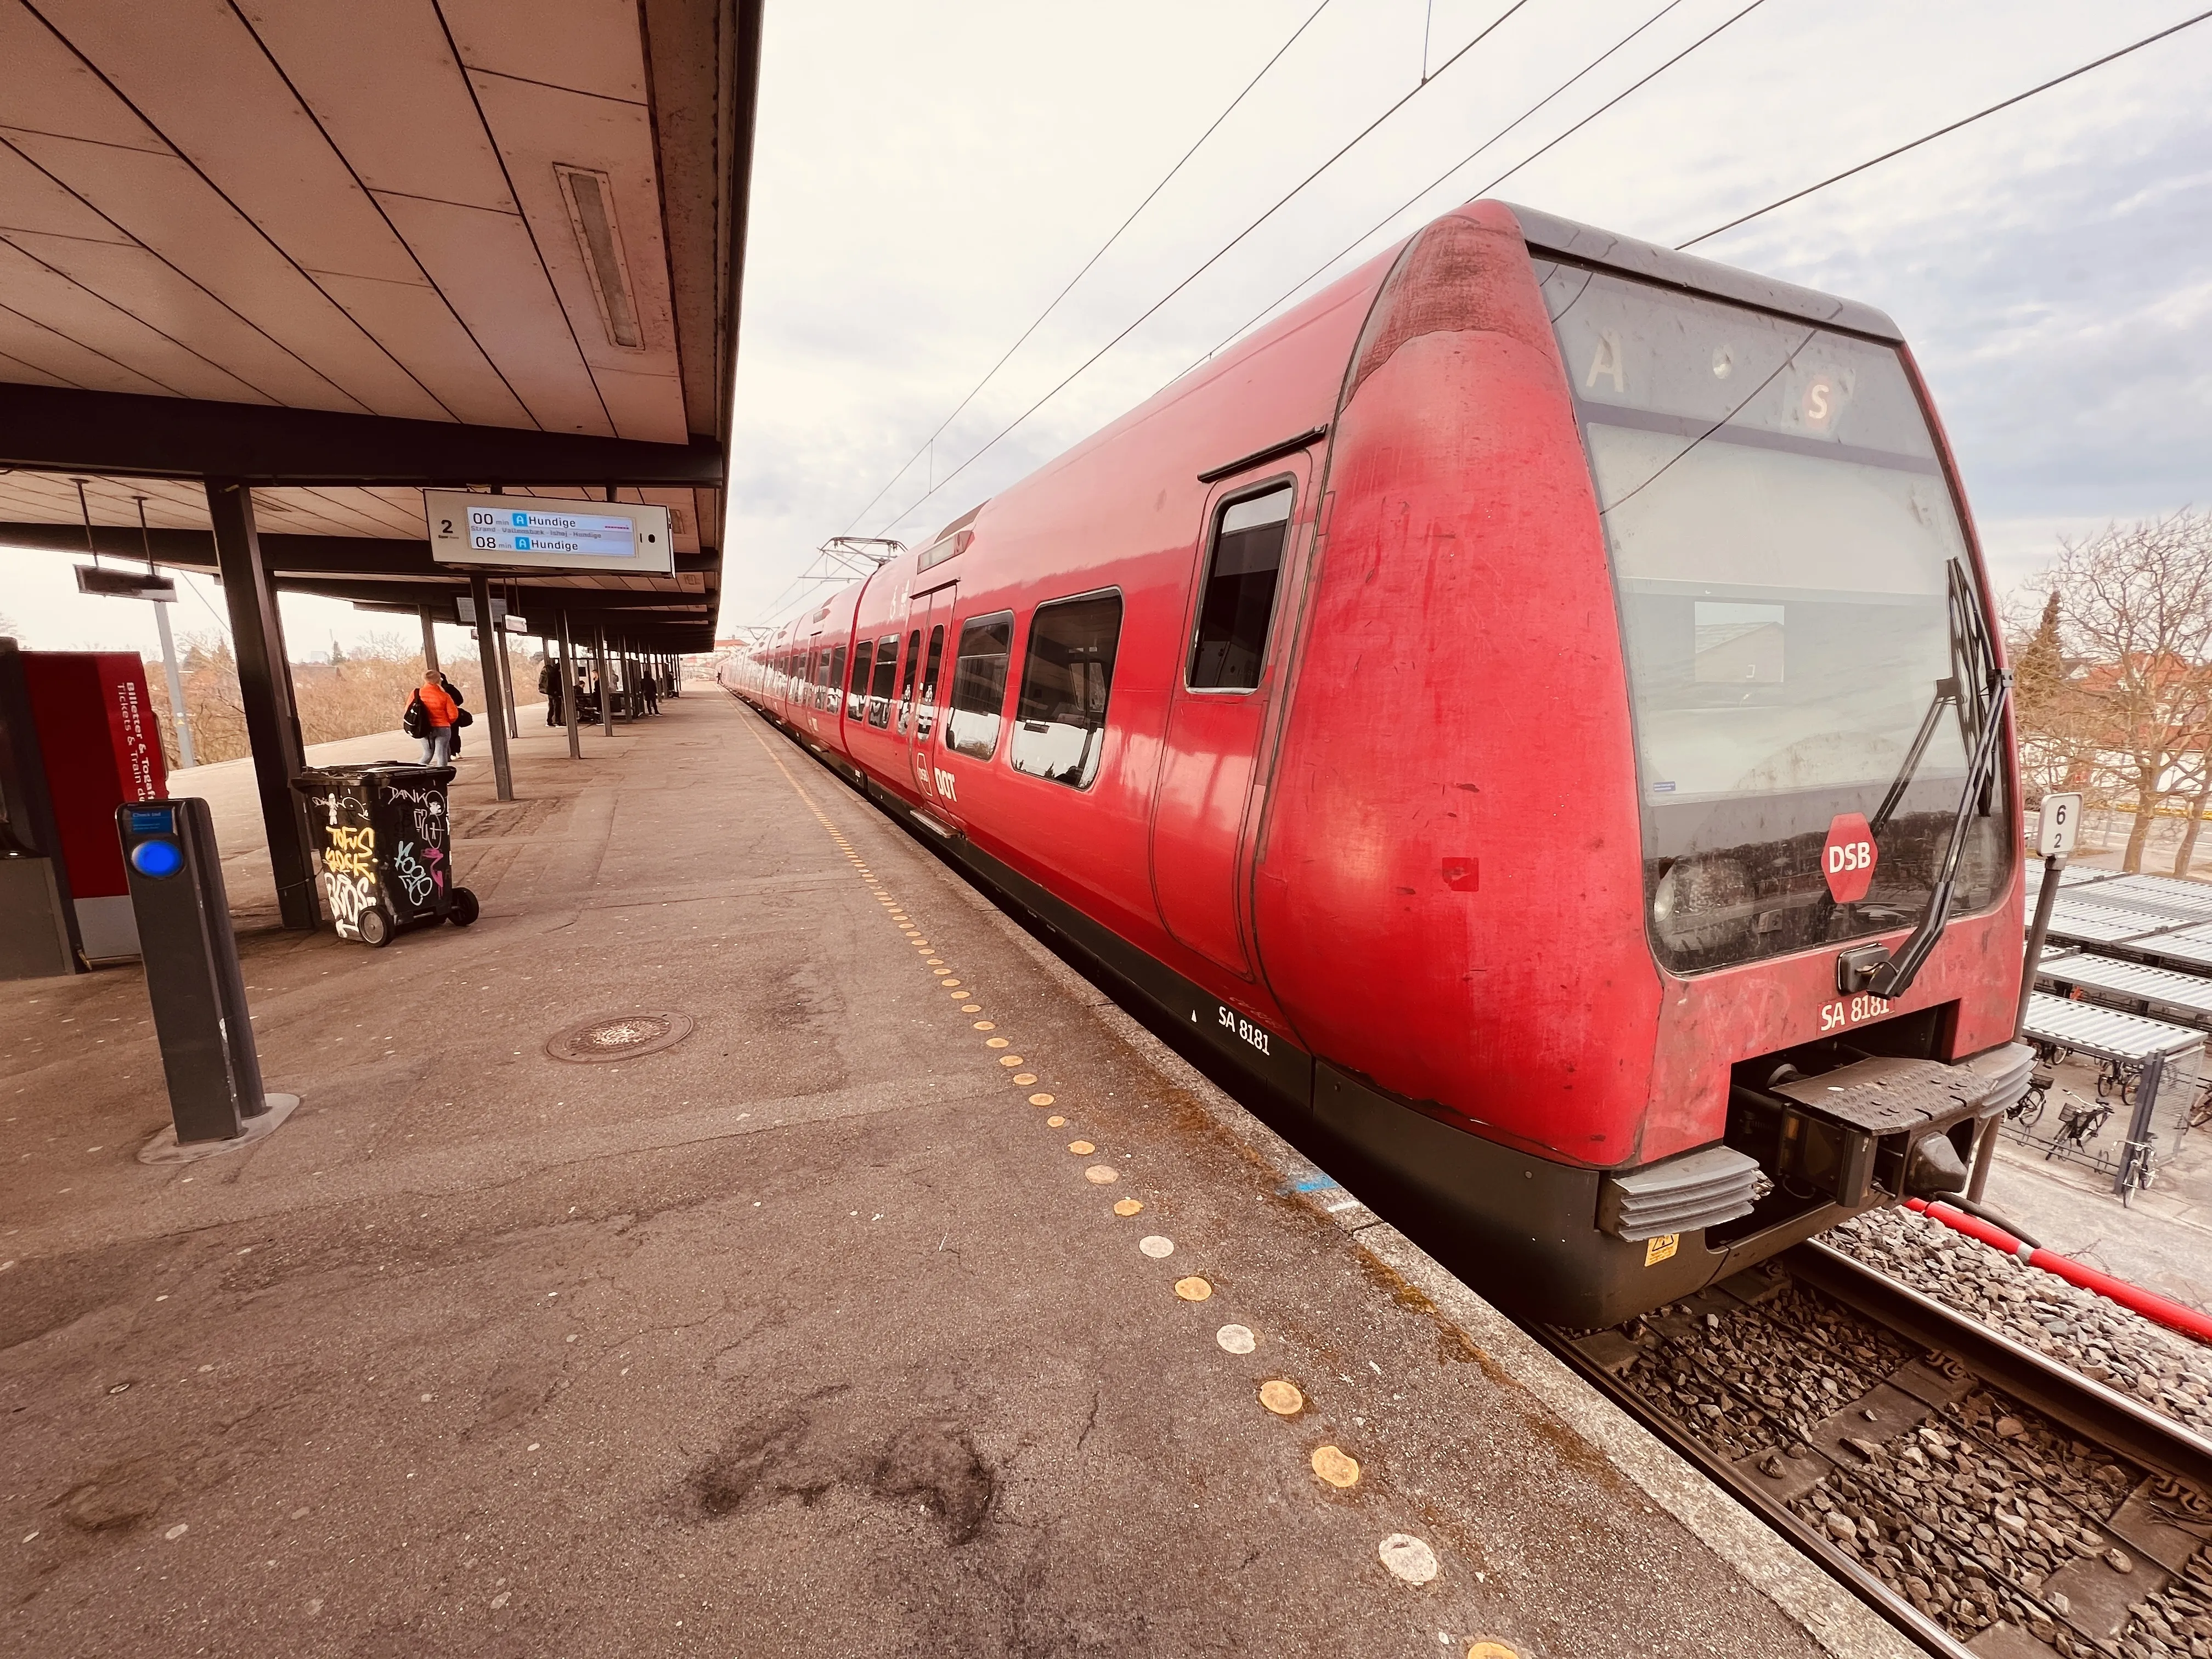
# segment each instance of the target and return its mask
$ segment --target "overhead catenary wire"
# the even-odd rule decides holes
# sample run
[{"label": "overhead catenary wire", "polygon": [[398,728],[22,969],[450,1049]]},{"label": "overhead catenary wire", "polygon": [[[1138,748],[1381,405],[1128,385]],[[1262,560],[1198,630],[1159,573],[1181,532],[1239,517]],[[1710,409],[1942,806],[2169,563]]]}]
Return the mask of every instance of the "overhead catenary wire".
[{"label": "overhead catenary wire", "polygon": [[842,533],[848,535],[908,471],[932,448],[936,441],[1128,229],[1328,8],[1334,0],[1322,0],[1298,26],[1038,314],[939,425],[926,441],[854,515]]},{"label": "overhead catenary wire", "polygon": [[1677,251],[1686,249],[1771,212],[2045,92],[2211,19],[2212,9],[2198,14],[2075,69],[1747,213],[1675,246]]},{"label": "overhead catenary wire", "polygon": [[901,523],[968,469],[1264,224],[1372,133],[1528,5],[1532,0],[1516,0],[1424,80],[1389,106],[1292,187],[1026,409],[890,521],[885,527]]},{"label": "overhead catenary wire", "polygon": [[[1409,209],[1483,154],[1505,137],[1676,9],[1684,0],[1668,0],[1661,9],[1426,185],[1423,186],[1242,325],[1182,373],[1186,374],[1239,337]],[[1753,2],[1599,109],[1475,193],[1481,196],[1596,117],[1677,64],[1755,9],[1763,0]]]}]

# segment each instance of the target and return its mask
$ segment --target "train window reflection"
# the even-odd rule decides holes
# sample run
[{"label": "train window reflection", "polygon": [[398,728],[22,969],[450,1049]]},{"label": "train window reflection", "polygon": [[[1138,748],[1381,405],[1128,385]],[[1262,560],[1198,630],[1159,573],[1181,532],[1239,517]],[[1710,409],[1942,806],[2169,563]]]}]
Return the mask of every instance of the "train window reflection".
[{"label": "train window reflection", "polygon": [[857,720],[863,719],[865,714],[873,647],[873,641],[861,640],[854,649],[851,676],[848,685],[846,714],[848,719]]},{"label": "train window reflection", "polygon": [[889,727],[895,684],[898,642],[896,635],[884,637],[878,641],[866,717],[867,725],[879,728]]},{"label": "train window reflection", "polygon": [[1286,486],[1227,504],[1217,522],[1187,678],[1191,689],[1248,690],[1258,686],[1293,501],[1293,489]]},{"label": "train window reflection", "polygon": [[931,629],[925,671],[921,677],[916,733],[918,738],[927,739],[933,726],[935,712],[939,706],[938,688],[944,653],[945,630],[944,625],[939,624]]},{"label": "train window reflection", "polygon": [[1002,612],[969,620],[963,627],[958,641],[946,735],[948,744],[953,750],[981,760],[991,759],[997,746],[1010,663],[1012,613]]},{"label": "train window reflection", "polygon": [[909,731],[921,644],[921,632],[917,629],[909,632],[906,644],[903,668],[899,684],[899,696],[896,731],[897,736],[904,738]]},{"label": "train window reflection", "polygon": [[1010,754],[1011,763],[1018,770],[1079,788],[1087,788],[1095,780],[1100,762],[1122,608],[1120,594],[1110,592],[1040,605],[1033,616]]}]

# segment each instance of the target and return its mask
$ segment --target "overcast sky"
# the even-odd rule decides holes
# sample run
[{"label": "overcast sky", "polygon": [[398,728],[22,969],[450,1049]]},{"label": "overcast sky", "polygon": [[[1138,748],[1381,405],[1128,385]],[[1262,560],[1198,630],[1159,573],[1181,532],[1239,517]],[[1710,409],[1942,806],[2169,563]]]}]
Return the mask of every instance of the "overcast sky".
[{"label": "overcast sky", "polygon": [[[1114,7],[770,3],[768,15],[739,367],[723,629],[787,613],[815,546],[841,532],[915,540],[1149,395],[1321,267],[1335,275],[1490,182],[1735,12],[1745,0],[1679,0],[1628,46],[1440,186],[1415,193],[1663,6],[1666,0],[1525,0],[1488,38],[1440,71],[1510,0],[1334,0],[1112,251],[911,471],[892,474],[1316,4],[1316,0],[1126,0]],[[1898,319],[1929,374],[2002,589],[2033,573],[2063,532],[2212,501],[2212,22],[1708,243],[1698,252],[1878,304]],[[1765,1],[1738,23],[1494,190],[1507,199],[1669,245],[2179,20],[2186,0],[1955,0]],[[143,605],[74,598],[64,562],[13,556],[1,605],[38,644],[151,641]],[[948,472],[1421,79],[1425,27],[1432,80],[1403,110],[1032,418],[933,494]],[[295,654],[391,626],[328,601],[286,600]],[[179,627],[208,626],[208,609],[187,599]]]}]

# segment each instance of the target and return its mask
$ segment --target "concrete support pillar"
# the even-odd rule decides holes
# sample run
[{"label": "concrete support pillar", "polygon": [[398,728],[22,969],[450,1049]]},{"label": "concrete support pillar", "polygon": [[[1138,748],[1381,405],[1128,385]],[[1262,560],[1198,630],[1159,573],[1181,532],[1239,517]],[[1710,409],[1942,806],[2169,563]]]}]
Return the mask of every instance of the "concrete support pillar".
[{"label": "concrete support pillar", "polygon": [[287,927],[312,930],[321,921],[313,860],[301,798],[290,788],[290,779],[305,767],[304,752],[276,598],[260,553],[249,488],[236,481],[210,479],[205,486],[218,566],[229,617],[243,708],[283,923]]},{"label": "concrete support pillar", "polygon": [[497,630],[497,655],[505,708],[505,728],[509,739],[519,739],[520,729],[515,710],[516,700],[514,684],[508,632],[502,624]]},{"label": "concrete support pillar", "polygon": [[559,614],[560,638],[560,671],[562,704],[569,757],[574,760],[580,759],[580,750],[578,706],[579,700],[574,656],[568,614],[564,609]]},{"label": "concrete support pillar", "polygon": [[428,671],[439,672],[441,669],[434,629],[434,608],[428,605],[418,605],[422,639],[424,668]]},{"label": "concrete support pillar", "polygon": [[170,702],[173,727],[177,738],[180,767],[189,769],[196,764],[193,743],[167,610],[168,601],[158,601],[153,605],[161,649],[166,684]]},{"label": "concrete support pillar", "polygon": [[498,630],[492,626],[489,578],[482,573],[472,573],[470,580],[477,629],[480,662],[486,707],[486,728],[491,745],[496,799],[503,802],[514,800],[504,706],[506,702],[501,670],[501,649]]},{"label": "concrete support pillar", "polygon": [[595,626],[595,665],[599,685],[599,704],[603,736],[611,738],[614,730],[613,695],[605,626],[600,623]]}]

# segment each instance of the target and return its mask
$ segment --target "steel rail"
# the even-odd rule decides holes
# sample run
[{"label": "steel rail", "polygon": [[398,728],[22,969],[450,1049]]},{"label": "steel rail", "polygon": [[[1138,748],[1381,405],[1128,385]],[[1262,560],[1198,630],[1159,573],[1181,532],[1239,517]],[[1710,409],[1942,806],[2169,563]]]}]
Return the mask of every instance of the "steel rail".
[{"label": "steel rail", "polygon": [[1812,1239],[1784,1254],[1782,1260],[1794,1274],[1865,1316],[1925,1346],[1952,1353],[1972,1372],[2024,1404],[2147,1468],[2173,1476],[2212,1496],[2212,1443],[2185,1425],[2025,1346],[2018,1340],[1868,1267],[1833,1248]]},{"label": "steel rail", "polygon": [[[1921,1348],[1951,1355],[1970,1373],[2039,1413],[2151,1472],[2170,1475],[2212,1494],[2212,1440],[2036,1352],[1972,1316],[1958,1311],[1815,1239],[1784,1252],[1777,1260],[1798,1279]],[[1570,1334],[1554,1327],[1526,1327],[1547,1349],[1916,1644],[1943,1659],[1973,1659],[1972,1650],[1770,1492],[1582,1351]]]},{"label": "steel rail", "polygon": [[1912,1642],[1939,1659],[1980,1659],[1942,1626],[1926,1616],[1873,1571],[1852,1559],[1773,1494],[1750,1482],[1740,1471],[1583,1352],[1565,1332],[1553,1327],[1529,1323],[1522,1328],[1586,1382],[1746,1509]]}]

